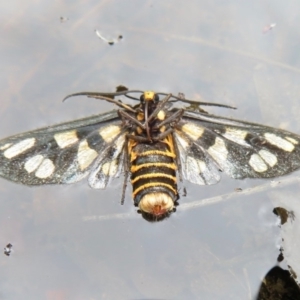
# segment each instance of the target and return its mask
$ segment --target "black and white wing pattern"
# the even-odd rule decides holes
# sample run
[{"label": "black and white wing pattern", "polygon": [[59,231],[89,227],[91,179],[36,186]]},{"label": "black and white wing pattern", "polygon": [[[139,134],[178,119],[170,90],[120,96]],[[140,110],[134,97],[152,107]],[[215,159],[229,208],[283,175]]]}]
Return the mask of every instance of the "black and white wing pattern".
[{"label": "black and white wing pattern", "polygon": [[9,180],[28,185],[57,184],[66,184],[76,182],[84,178],[90,173],[89,178],[89,184],[94,188],[105,188],[111,178],[118,176],[123,166],[123,149],[125,141],[125,128],[121,126],[121,122],[116,111],[112,111],[107,113],[32,131],[9,137],[0,141],[0,176]]},{"label": "black and white wing pattern", "polygon": [[[0,140],[0,176],[9,180],[28,185],[59,184],[67,184],[76,182],[87,176],[91,188],[105,188],[112,178],[118,177],[127,164],[125,173],[127,177],[129,168],[128,153],[128,136],[131,142],[146,144],[152,147],[159,130],[165,127],[167,133],[173,136],[174,145],[169,150],[177,149],[178,168],[183,178],[193,183],[201,185],[209,185],[217,183],[220,179],[220,170],[235,179],[252,178],[271,178],[286,174],[300,168],[300,136],[286,131],[262,125],[220,117],[201,112],[196,112],[171,107],[168,102],[168,95],[162,102],[156,101],[155,92],[146,92],[142,95],[151,95],[153,101],[152,110],[159,109],[154,123],[149,122],[145,128],[143,124],[150,113],[141,98],[139,106],[131,106],[96,93],[80,93],[71,95],[81,95],[94,96],[114,103],[122,108],[118,111],[111,111],[107,113],[56,125],[20,134]],[[151,161],[151,165],[155,167],[156,161]],[[160,128],[152,124],[163,124]],[[164,137],[157,141],[163,143]]]},{"label": "black and white wing pattern", "polygon": [[236,179],[251,178],[270,178],[280,176],[292,172],[300,167],[300,136],[283,130],[248,122],[224,118],[204,113],[185,111],[184,115],[179,123],[176,127],[174,134],[175,141],[179,150],[179,154],[183,178],[197,184],[214,184],[220,180],[219,170]]}]

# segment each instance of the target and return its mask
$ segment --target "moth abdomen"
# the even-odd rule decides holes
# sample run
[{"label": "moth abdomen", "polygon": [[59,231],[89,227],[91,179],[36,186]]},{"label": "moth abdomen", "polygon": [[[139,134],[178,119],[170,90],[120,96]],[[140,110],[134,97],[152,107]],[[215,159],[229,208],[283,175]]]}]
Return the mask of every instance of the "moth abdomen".
[{"label": "moth abdomen", "polygon": [[174,207],[174,203],[178,198],[176,173],[175,154],[164,141],[160,141],[155,143],[139,143],[134,146],[130,152],[131,168],[131,181],[133,188],[133,196],[135,204],[139,206],[142,211],[156,215],[162,215],[169,211]]}]

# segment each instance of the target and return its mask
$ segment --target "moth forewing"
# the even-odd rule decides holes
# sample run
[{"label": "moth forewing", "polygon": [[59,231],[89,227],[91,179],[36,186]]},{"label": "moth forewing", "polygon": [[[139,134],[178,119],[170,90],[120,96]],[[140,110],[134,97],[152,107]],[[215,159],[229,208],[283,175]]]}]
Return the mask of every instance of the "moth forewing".
[{"label": "moth forewing", "polygon": [[[272,128],[268,126],[236,120],[223,118],[200,113],[196,114],[194,113],[186,112],[182,120],[190,127],[200,128],[193,133],[185,131],[182,125],[182,130],[186,132],[194,140],[193,144],[198,146],[210,155],[210,156],[221,169],[223,171],[233,178],[270,178],[280,176],[292,172],[300,167],[300,137],[297,135],[284,130]],[[204,132],[197,139],[197,134],[200,130]]]},{"label": "moth forewing", "polygon": [[0,141],[0,176],[16,182],[28,185],[58,184],[71,183],[81,180],[88,174],[95,160],[103,150],[111,145],[101,134],[113,126],[117,126],[121,123],[119,119],[116,110],[105,114],[64,123],[24,133],[7,138]]}]

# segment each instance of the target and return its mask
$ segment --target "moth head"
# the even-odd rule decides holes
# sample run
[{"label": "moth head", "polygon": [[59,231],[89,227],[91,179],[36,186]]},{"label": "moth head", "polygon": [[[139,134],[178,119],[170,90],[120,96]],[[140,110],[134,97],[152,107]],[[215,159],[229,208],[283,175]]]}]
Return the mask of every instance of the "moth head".
[{"label": "moth head", "polygon": [[153,218],[158,219],[164,218],[172,212],[174,208],[174,202],[172,198],[168,194],[159,192],[160,193],[149,193],[143,196],[139,203],[139,208],[143,214],[144,213],[145,213],[152,216]]},{"label": "moth head", "polygon": [[157,103],[159,101],[159,97],[155,92],[151,91],[146,91],[141,95],[140,99],[142,102],[146,102],[151,103],[149,102]]}]

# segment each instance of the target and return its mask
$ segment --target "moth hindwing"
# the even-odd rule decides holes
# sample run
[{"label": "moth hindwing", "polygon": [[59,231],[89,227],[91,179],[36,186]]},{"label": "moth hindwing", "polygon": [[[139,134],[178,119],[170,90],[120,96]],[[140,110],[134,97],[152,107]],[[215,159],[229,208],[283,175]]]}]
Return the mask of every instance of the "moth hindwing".
[{"label": "moth hindwing", "polygon": [[[300,137],[287,131],[257,124],[215,116],[207,113],[201,108],[195,110],[196,105],[227,106],[220,104],[198,102],[185,99],[182,95],[178,97],[169,94],[138,91],[124,91],[117,93],[92,93],[86,92],[69,95],[65,98],[82,95],[111,102],[118,106],[118,109],[102,114],[24,133],[0,140],[0,175],[6,179],[27,185],[60,184],[74,183],[86,177],[92,188],[104,189],[113,178],[125,173],[122,201],[129,176],[133,187],[133,197],[135,205],[139,207],[144,216],[152,216],[156,219],[163,218],[172,212],[178,198],[177,179],[185,179],[198,185],[208,185],[217,183],[220,179],[220,170],[233,178],[270,178],[283,175],[300,168]],[[174,105],[175,101],[188,103],[194,110],[178,108]],[[123,96],[140,102],[133,106],[119,100]],[[136,98],[137,93],[140,97]]]}]

